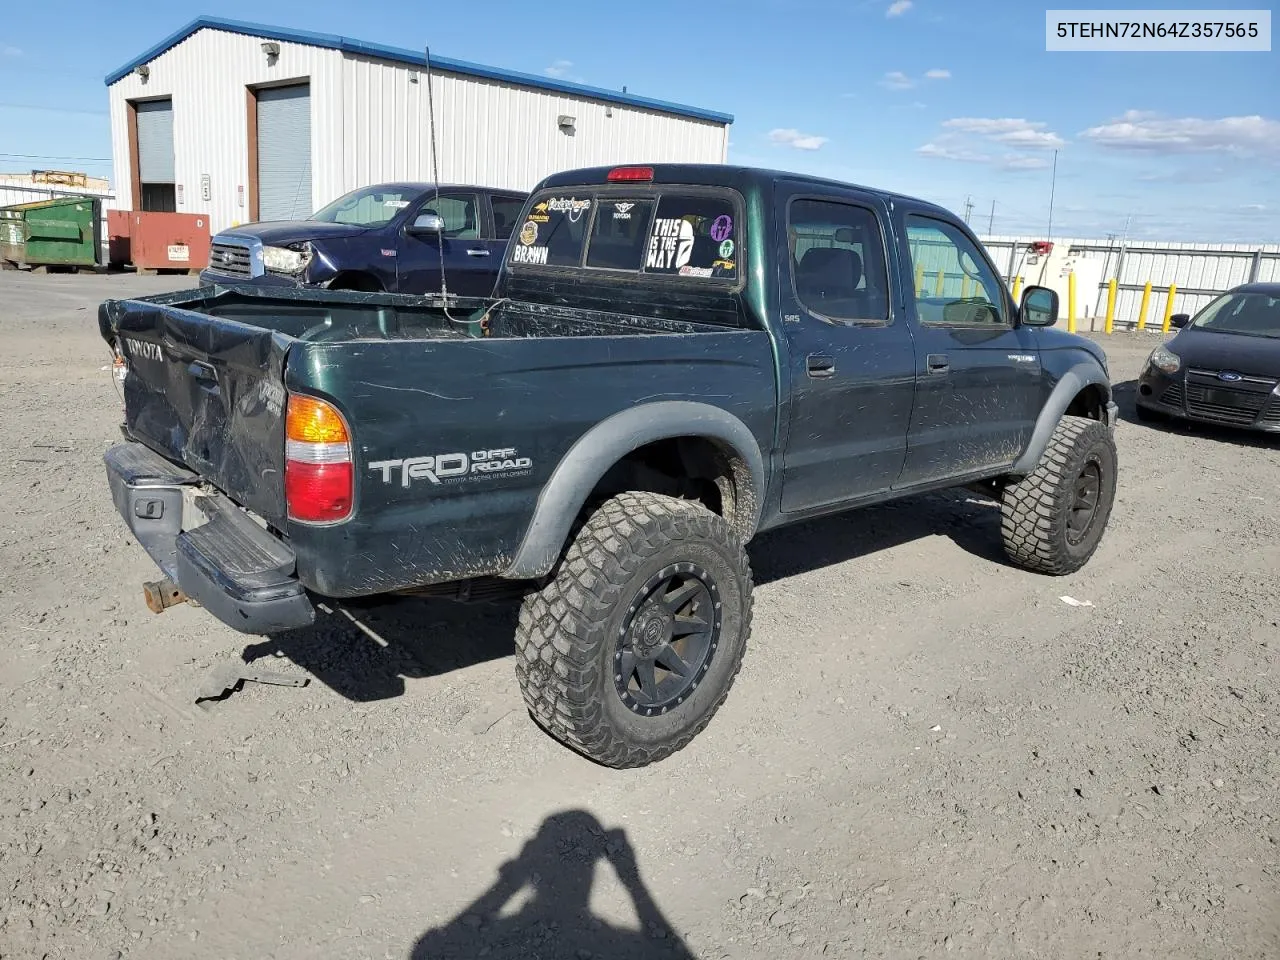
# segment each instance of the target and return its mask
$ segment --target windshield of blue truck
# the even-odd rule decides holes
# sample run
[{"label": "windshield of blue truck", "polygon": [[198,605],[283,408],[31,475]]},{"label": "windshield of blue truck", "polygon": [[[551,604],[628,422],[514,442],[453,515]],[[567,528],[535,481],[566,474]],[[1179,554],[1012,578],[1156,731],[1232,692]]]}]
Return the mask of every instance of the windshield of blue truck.
[{"label": "windshield of blue truck", "polygon": [[384,226],[419,196],[418,191],[380,188],[364,188],[347,194],[316,212],[311,219],[325,222],[363,227]]}]

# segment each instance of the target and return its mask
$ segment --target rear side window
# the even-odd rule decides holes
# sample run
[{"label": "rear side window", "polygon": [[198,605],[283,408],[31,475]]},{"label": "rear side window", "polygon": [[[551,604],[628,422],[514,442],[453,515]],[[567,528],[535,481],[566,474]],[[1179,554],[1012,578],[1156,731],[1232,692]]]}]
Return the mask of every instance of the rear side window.
[{"label": "rear side window", "polygon": [[654,197],[555,195],[539,198],[516,233],[507,258],[513,264],[590,268],[660,276],[734,281],[738,276],[740,228],[734,203],[727,197],[681,192],[677,189]]},{"label": "rear side window", "polygon": [[847,321],[889,321],[889,301],[886,259],[880,226],[875,213],[864,207],[836,201],[802,199],[791,203],[788,223],[794,286],[797,298],[812,313],[832,320]]},{"label": "rear side window", "polygon": [[509,258],[512,263],[557,266],[577,266],[581,264],[584,243],[594,201],[590,196],[556,195],[544,198],[534,205],[526,219],[517,232],[515,243],[511,244]]}]

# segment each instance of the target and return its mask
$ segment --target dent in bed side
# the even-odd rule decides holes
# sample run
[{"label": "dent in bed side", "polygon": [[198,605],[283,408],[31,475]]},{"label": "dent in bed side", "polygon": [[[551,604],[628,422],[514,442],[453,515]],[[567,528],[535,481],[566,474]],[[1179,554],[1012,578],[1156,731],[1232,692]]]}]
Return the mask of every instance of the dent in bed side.
[{"label": "dent in bed side", "polygon": [[742,476],[736,476],[738,513],[735,524],[746,540],[755,531],[759,520],[766,477],[763,458],[754,436],[741,420],[719,407],[691,401],[662,401],[629,408],[602,421],[580,438],[562,459],[540,493],[533,517],[514,560],[502,576],[513,579],[528,579],[548,574],[563,550],[573,524],[593,489],[612,467],[629,454],[649,443],[681,437],[694,437],[712,440],[743,465]]},{"label": "dent in bed side", "polygon": [[[1109,418],[1106,408],[1112,401],[1112,392],[1108,376],[1096,359],[1092,356],[1082,359],[1075,353],[1076,362],[1061,374],[1041,410],[1027,448],[1008,473],[1014,477],[1022,477],[1034,470],[1048,445],[1059,422],[1082,391],[1091,386],[1101,389],[1105,420]],[[1052,377],[1054,351],[1044,351],[1042,357],[1046,376]]]}]

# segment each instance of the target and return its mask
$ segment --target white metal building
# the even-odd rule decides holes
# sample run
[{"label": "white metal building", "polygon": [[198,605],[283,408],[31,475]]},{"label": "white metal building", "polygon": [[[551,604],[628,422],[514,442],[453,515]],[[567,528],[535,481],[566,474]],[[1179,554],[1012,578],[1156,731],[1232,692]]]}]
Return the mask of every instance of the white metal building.
[{"label": "white metal building", "polygon": [[[338,37],[201,17],[108,76],[116,205],[123,208],[207,214],[213,231],[249,221],[304,217],[351,189],[382,181],[432,179],[425,54]],[[546,174],[569,168],[625,162],[725,162],[731,116],[632,95],[431,56],[440,179],[444,182],[527,190]]]}]

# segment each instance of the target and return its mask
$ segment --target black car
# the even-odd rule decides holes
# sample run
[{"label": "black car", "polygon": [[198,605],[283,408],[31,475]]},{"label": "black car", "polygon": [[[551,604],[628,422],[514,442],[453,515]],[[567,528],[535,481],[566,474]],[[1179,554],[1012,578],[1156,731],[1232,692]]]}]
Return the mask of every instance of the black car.
[{"label": "black car", "polygon": [[1136,402],[1138,418],[1148,421],[1171,417],[1280,433],[1280,287],[1280,283],[1250,283],[1232,289],[1211,302],[1193,318],[1184,313],[1172,316],[1171,322],[1180,332],[1152,352],[1139,378]]},{"label": "black car", "polygon": [[383,183],[351,191],[304,220],[247,223],[220,233],[212,239],[209,267],[200,275],[203,283],[284,286],[311,286],[377,292],[420,294],[440,291],[442,265],[445,270],[449,292],[464,296],[484,296],[491,292],[510,235],[527,193],[472,186],[443,185],[438,189],[429,183]]}]

